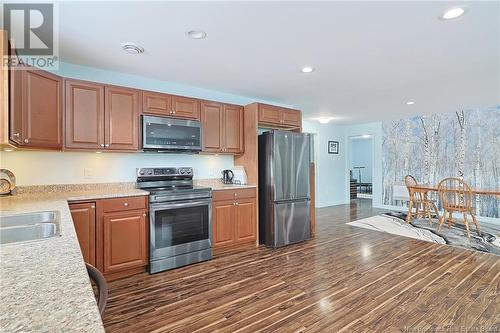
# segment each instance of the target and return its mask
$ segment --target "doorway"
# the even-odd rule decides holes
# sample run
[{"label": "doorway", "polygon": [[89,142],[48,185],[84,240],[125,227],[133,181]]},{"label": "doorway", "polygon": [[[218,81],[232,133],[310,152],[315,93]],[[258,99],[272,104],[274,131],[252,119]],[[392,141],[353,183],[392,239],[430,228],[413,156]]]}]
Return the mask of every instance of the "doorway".
[{"label": "doorway", "polygon": [[349,137],[348,144],[348,148],[349,190],[349,194],[351,202],[353,201],[366,203],[371,205],[373,194],[373,135],[364,134],[366,135],[353,136]]}]

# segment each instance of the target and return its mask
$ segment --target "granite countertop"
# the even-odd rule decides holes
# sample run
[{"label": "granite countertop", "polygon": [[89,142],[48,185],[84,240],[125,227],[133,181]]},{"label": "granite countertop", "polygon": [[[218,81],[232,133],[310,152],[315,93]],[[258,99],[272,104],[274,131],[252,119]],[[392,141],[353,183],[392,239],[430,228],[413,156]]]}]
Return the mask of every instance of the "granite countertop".
[{"label": "granite countertop", "polygon": [[60,215],[61,236],[37,241],[13,243],[0,245],[0,332],[66,332],[70,331],[81,332],[105,332],[79,246],[67,201],[73,201],[147,195],[148,192],[135,189],[129,184],[124,185],[102,184],[94,187],[85,185],[72,186],[44,186],[19,190],[19,194],[13,196],[0,198],[1,215],[7,215],[37,211],[58,211]]},{"label": "granite countertop", "polygon": [[196,180],[195,178],[194,183],[194,184],[198,186],[202,186],[211,187],[212,191],[225,190],[229,190],[247,188],[256,188],[256,185],[247,184],[243,185],[235,184],[225,184],[219,179],[200,179]]}]

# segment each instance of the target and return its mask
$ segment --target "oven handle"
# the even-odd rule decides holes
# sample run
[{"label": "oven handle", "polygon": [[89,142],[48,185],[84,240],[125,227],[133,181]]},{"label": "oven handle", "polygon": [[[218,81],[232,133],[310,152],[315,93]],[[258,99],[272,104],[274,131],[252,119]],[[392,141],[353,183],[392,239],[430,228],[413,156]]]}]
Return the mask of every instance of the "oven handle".
[{"label": "oven handle", "polygon": [[200,206],[205,205],[210,205],[212,201],[211,199],[206,199],[208,200],[190,201],[179,203],[160,203],[150,204],[150,211],[153,211],[167,209],[184,208]]}]

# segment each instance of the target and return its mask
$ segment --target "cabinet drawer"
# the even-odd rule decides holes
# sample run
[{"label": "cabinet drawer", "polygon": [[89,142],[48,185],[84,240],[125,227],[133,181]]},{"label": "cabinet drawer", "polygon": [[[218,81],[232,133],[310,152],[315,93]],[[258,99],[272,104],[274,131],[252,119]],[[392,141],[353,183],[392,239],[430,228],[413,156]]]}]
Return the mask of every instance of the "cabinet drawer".
[{"label": "cabinet drawer", "polygon": [[144,196],[138,196],[136,197],[128,197],[112,199],[106,199],[102,200],[103,212],[107,212],[124,211],[129,210],[146,209],[147,205],[147,198]]},{"label": "cabinet drawer", "polygon": [[246,188],[242,189],[237,189],[217,190],[213,191],[213,201],[231,200],[235,199],[246,198],[255,198],[256,196],[256,189],[254,188]]}]

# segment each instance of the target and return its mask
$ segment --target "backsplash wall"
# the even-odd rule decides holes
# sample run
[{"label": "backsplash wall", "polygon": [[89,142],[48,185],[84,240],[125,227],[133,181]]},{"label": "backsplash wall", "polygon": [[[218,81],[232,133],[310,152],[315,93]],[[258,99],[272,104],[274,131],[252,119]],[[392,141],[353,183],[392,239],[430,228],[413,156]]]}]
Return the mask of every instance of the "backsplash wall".
[{"label": "backsplash wall", "polygon": [[0,152],[0,167],[9,169],[14,173],[19,186],[34,185],[90,183],[123,182],[135,182],[135,170],[139,167],[188,166],[194,167],[194,175],[196,179],[213,178],[219,178],[221,170],[233,167],[233,156],[217,155],[178,154],[158,153],[103,153],[99,154],[92,152],[49,152],[27,151]]}]

